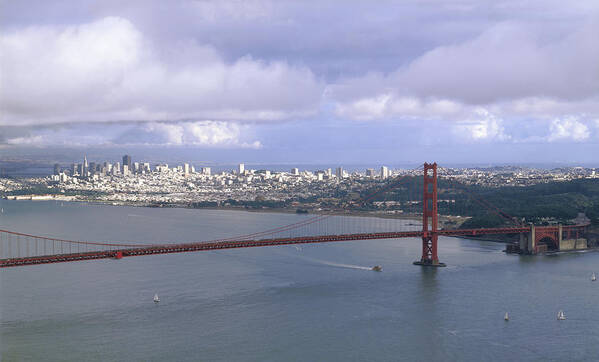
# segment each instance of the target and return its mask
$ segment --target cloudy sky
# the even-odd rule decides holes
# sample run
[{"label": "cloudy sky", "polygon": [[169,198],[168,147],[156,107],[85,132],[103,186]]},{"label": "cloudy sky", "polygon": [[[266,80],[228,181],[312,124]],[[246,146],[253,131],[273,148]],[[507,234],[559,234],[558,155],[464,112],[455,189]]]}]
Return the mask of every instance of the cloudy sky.
[{"label": "cloudy sky", "polygon": [[14,155],[70,149],[78,159],[80,150],[136,150],[138,160],[145,154],[165,150],[216,162],[395,163],[435,160],[442,162],[536,162],[599,163],[599,4],[596,0],[582,1],[409,0],[399,1],[175,1],[1,1],[0,10],[0,154]]}]

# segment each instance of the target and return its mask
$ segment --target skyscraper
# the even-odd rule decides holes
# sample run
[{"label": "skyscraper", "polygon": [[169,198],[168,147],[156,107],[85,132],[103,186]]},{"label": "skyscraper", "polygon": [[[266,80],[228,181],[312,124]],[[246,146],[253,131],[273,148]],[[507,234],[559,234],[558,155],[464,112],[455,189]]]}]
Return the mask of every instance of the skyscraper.
[{"label": "skyscraper", "polygon": [[81,176],[83,177],[87,177],[88,169],[88,164],[87,159],[85,154],[81,170]]},{"label": "skyscraper", "polygon": [[132,170],[132,159],[130,155],[124,155],[122,158],[122,162],[123,166],[127,165],[128,166],[128,170]]},{"label": "skyscraper", "polygon": [[343,168],[341,167],[337,167],[336,172],[336,176],[338,179],[342,179],[343,177]]},{"label": "skyscraper", "polygon": [[238,166],[238,174],[243,174],[245,171],[245,167],[243,163],[240,163]]},{"label": "skyscraper", "polygon": [[54,164],[54,168],[53,173],[55,175],[59,175],[61,170],[60,171],[60,166],[57,162],[57,164]]},{"label": "skyscraper", "polygon": [[383,180],[389,177],[389,171],[387,167],[386,166],[382,166],[381,168],[381,172],[380,176]]}]

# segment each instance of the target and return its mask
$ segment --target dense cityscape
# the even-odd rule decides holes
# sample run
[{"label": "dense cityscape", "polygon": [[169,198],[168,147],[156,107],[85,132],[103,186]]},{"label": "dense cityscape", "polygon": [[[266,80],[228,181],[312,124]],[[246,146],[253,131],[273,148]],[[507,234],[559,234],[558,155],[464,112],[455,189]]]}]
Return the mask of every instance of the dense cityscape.
[{"label": "dense cityscape", "polygon": [[[286,172],[261,169],[246,169],[244,164],[240,164],[233,170],[213,173],[210,167],[196,167],[188,163],[175,165],[135,162],[130,155],[124,155],[121,162],[89,162],[84,155],[82,163],[73,163],[68,168],[55,163],[53,174],[47,177],[25,178],[0,178],[0,191],[7,199],[45,199],[89,201],[117,204],[132,204],[142,206],[173,206],[218,207],[252,206],[258,208],[296,209],[300,208],[314,211],[341,206],[342,203],[356,199],[361,192],[397,176],[417,176],[421,174],[421,169],[390,169],[386,166],[349,172],[342,167],[313,170],[301,170],[295,167]],[[572,167],[547,170],[521,167],[494,167],[490,168],[441,168],[439,172],[444,178],[457,181],[462,184],[493,188],[505,186],[528,186],[552,182],[599,178],[597,170],[593,168]],[[374,203],[378,209],[385,210],[394,205],[393,201]],[[401,207],[393,207],[395,213],[402,211]]]}]

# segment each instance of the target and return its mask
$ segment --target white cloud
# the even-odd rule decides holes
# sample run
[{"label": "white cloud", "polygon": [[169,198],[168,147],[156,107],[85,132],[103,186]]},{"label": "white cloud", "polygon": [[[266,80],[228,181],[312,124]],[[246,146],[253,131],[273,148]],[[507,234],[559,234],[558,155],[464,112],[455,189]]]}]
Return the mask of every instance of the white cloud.
[{"label": "white cloud", "polygon": [[337,103],[335,107],[335,113],[340,117],[359,120],[377,120],[399,118],[399,119],[416,118],[430,118],[437,119],[449,117],[454,117],[462,112],[464,107],[458,103],[445,99],[439,99],[423,100],[417,97],[405,96],[400,96],[391,92],[371,97],[366,97],[345,103]]},{"label": "white cloud", "polygon": [[580,122],[574,117],[568,117],[561,119],[554,119],[550,125],[548,140],[550,142],[562,140],[576,141],[580,142],[588,139],[590,135],[589,128],[584,124]]},{"label": "white cloud", "polygon": [[6,134],[1,143],[14,146],[105,146],[109,147],[116,146],[192,146],[202,148],[248,148],[257,149],[262,148],[261,142],[254,139],[254,131],[250,125],[232,122],[216,121],[197,121],[195,122],[138,122],[121,124],[113,123],[107,125],[98,123],[86,124],[73,124],[48,127],[31,126],[14,128],[11,134]]},{"label": "white cloud", "polygon": [[229,122],[201,121],[199,122],[182,122],[176,123],[154,122],[144,124],[141,131],[146,133],[145,139],[153,144],[176,145],[186,145],[210,147],[256,148],[261,148],[262,144],[258,141],[242,141],[242,132],[248,128],[235,123]]},{"label": "white cloud", "polygon": [[65,26],[30,27],[0,34],[1,74],[0,125],[50,124],[63,122],[142,121],[207,119],[230,120],[276,120],[313,114],[318,110],[323,87],[309,69],[279,61],[265,62],[246,56],[228,63],[211,47],[198,45],[188,41],[174,44],[169,48],[170,53],[161,48],[160,54],[148,40],[125,18],[109,17],[88,24]]},{"label": "white cloud", "polygon": [[487,141],[491,140],[500,141],[505,141],[511,139],[511,136],[506,134],[503,125],[503,121],[484,108],[478,108],[473,113],[470,119],[459,121],[453,128],[454,133],[459,137],[469,139],[475,141]]},{"label": "white cloud", "polygon": [[599,31],[599,22],[587,22],[578,27],[570,27],[558,37],[544,38],[543,29],[529,24],[513,22],[506,22],[490,27],[474,38],[454,44],[439,46],[426,52],[407,65],[398,68],[389,74],[371,73],[358,77],[342,79],[335,84],[329,85],[326,93],[327,99],[335,105],[336,114],[341,118],[361,120],[418,118],[464,122],[481,107],[502,119],[524,118],[549,120],[575,114],[581,117],[594,119],[599,116],[599,56],[599,46],[595,38]]},{"label": "white cloud", "polygon": [[[340,7],[338,1],[306,2],[285,2],[266,0],[172,1],[167,8],[162,1],[145,1],[143,7],[108,1],[94,11],[83,11],[69,2],[34,4],[44,18],[31,13],[32,4],[24,0],[8,4],[0,36],[0,126],[21,126],[33,136],[0,134],[0,142],[47,144],[78,142],[92,144],[131,143],[183,145],[192,144],[204,147],[261,147],[253,137],[245,135],[244,127],[254,121],[277,121],[312,117],[326,124],[332,116],[350,120],[373,121],[403,121],[410,126],[427,122],[431,136],[446,139],[448,134],[470,141],[582,141],[599,132],[591,122],[599,118],[599,42],[599,9],[594,2],[522,1],[463,0],[439,2],[391,2],[375,7],[359,2]],[[73,125],[108,122],[114,122],[99,137]],[[78,130],[70,132],[55,128],[57,124]],[[99,13],[116,15],[93,20]],[[128,126],[134,134],[121,138]],[[34,25],[38,23],[67,25]]]}]

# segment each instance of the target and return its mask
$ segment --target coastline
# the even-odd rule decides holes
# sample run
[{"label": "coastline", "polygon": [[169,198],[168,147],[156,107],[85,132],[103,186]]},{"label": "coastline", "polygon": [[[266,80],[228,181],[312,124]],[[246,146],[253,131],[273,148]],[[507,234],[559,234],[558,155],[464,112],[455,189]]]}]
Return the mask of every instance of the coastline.
[{"label": "coastline", "polygon": [[[221,210],[238,211],[266,213],[301,214],[346,216],[369,217],[388,219],[398,219],[420,221],[422,216],[417,214],[410,214],[396,213],[392,214],[367,211],[347,210],[348,211],[321,209],[322,210],[305,209],[300,206],[289,208],[253,208],[240,206],[194,207],[189,204],[183,203],[171,203],[157,204],[142,202],[111,201],[92,199],[81,199],[71,196],[46,197],[39,195],[24,195],[18,198],[3,197],[3,199],[11,201],[53,201],[82,203],[94,205],[139,207],[148,208],[176,208],[206,210]],[[453,219],[456,217],[448,217],[439,215],[439,220],[446,220]],[[308,212],[297,213],[298,210],[304,210]]]}]

